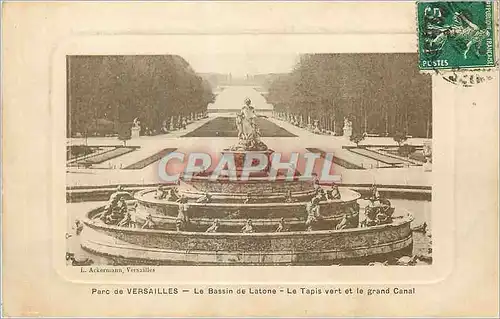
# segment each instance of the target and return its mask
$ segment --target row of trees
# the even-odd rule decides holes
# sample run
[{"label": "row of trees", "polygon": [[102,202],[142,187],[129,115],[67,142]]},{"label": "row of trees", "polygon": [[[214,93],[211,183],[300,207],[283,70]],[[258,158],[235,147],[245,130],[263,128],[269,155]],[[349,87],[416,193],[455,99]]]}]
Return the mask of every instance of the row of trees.
[{"label": "row of trees", "polygon": [[68,82],[68,122],[68,135],[73,135],[78,132],[83,134],[96,132],[106,126],[116,133],[125,125],[130,125],[135,118],[139,118],[143,126],[155,131],[159,131],[164,121],[169,121],[172,117],[185,116],[206,111],[207,104],[213,102],[214,98],[210,84],[197,75],[187,62],[182,57],[171,55],[155,56],[71,56],[67,58]]},{"label": "row of trees", "polygon": [[404,131],[413,136],[420,137],[432,137],[432,88],[431,77],[418,73],[418,58],[416,54],[369,54],[304,54],[291,73],[280,76],[269,85],[267,100],[274,105],[276,112],[284,112],[312,120],[319,120],[320,128],[334,131],[341,135],[345,116],[352,121],[354,133],[368,133],[392,136],[396,132]]}]

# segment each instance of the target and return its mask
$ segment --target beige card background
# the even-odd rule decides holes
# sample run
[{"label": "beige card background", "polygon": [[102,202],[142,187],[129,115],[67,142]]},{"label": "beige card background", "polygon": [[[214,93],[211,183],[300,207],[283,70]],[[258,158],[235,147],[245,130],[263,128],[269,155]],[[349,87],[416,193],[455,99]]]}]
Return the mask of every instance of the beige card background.
[{"label": "beige card background", "polygon": [[[490,72],[494,80],[467,88],[446,82],[438,75],[433,76],[433,188],[432,211],[434,265],[418,267],[158,267],[155,273],[138,276],[101,274],[90,277],[81,275],[74,267],[66,267],[62,258],[66,218],[65,187],[65,54],[186,54],[195,52],[224,53],[403,52],[416,52],[415,3],[204,3],[7,3],[3,9],[3,196],[3,306],[5,316],[103,316],[258,315],[319,316],[376,315],[381,316],[496,315],[498,307],[498,74]],[[90,295],[90,288],[145,287],[158,283],[160,287],[204,287],[211,283],[255,286],[259,284],[301,287],[416,287],[416,294],[404,296],[282,296],[212,296],[176,295],[172,296]]]}]

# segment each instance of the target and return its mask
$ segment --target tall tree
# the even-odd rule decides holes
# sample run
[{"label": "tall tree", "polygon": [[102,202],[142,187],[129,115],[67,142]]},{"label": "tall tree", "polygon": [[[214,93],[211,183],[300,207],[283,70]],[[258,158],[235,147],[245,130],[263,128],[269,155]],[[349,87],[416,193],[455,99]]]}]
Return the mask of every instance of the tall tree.
[{"label": "tall tree", "polygon": [[68,135],[74,133],[96,128],[97,124],[92,127],[91,123],[101,119],[110,120],[117,123],[116,128],[122,123],[131,123],[135,117],[140,118],[142,124],[154,130],[159,130],[163,122],[173,116],[187,116],[193,112],[202,112],[213,99],[211,86],[204,83],[187,62],[180,56],[168,55],[156,55],[152,56],[68,56]]},{"label": "tall tree", "polygon": [[416,54],[310,54],[301,56],[300,60],[291,72],[274,80],[269,86],[268,102],[273,104],[278,112],[287,112],[293,114],[300,114],[306,118],[321,120],[324,126],[330,123],[330,130],[334,126],[337,133],[341,133],[344,117],[348,117],[353,123],[353,128],[356,133],[377,133],[383,135],[402,130],[407,131],[410,135],[422,137],[431,136],[432,110],[431,77],[418,73]]}]

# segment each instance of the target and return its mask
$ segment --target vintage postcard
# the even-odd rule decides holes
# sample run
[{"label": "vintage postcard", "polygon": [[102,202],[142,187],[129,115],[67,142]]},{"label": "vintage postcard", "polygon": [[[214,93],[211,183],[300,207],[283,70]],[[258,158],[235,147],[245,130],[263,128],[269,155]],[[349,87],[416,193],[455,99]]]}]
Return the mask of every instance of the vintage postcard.
[{"label": "vintage postcard", "polygon": [[14,316],[492,316],[498,315],[498,56],[496,3],[485,1],[458,2],[365,2],[289,3],[280,2],[90,3],[9,3],[3,7],[4,66],[3,83],[3,215],[2,223],[3,315]]}]

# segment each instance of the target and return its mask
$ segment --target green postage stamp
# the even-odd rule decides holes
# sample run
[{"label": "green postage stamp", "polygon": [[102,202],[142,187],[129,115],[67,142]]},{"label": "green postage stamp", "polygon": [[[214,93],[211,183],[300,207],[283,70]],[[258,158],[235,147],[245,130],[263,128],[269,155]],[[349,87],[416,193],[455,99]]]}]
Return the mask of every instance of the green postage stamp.
[{"label": "green postage stamp", "polygon": [[481,69],[490,68],[496,66],[495,44],[494,4],[490,1],[466,1],[462,2],[448,1],[423,1],[417,3],[418,26],[419,66],[421,70],[429,70],[448,69],[452,70],[463,69]]}]

